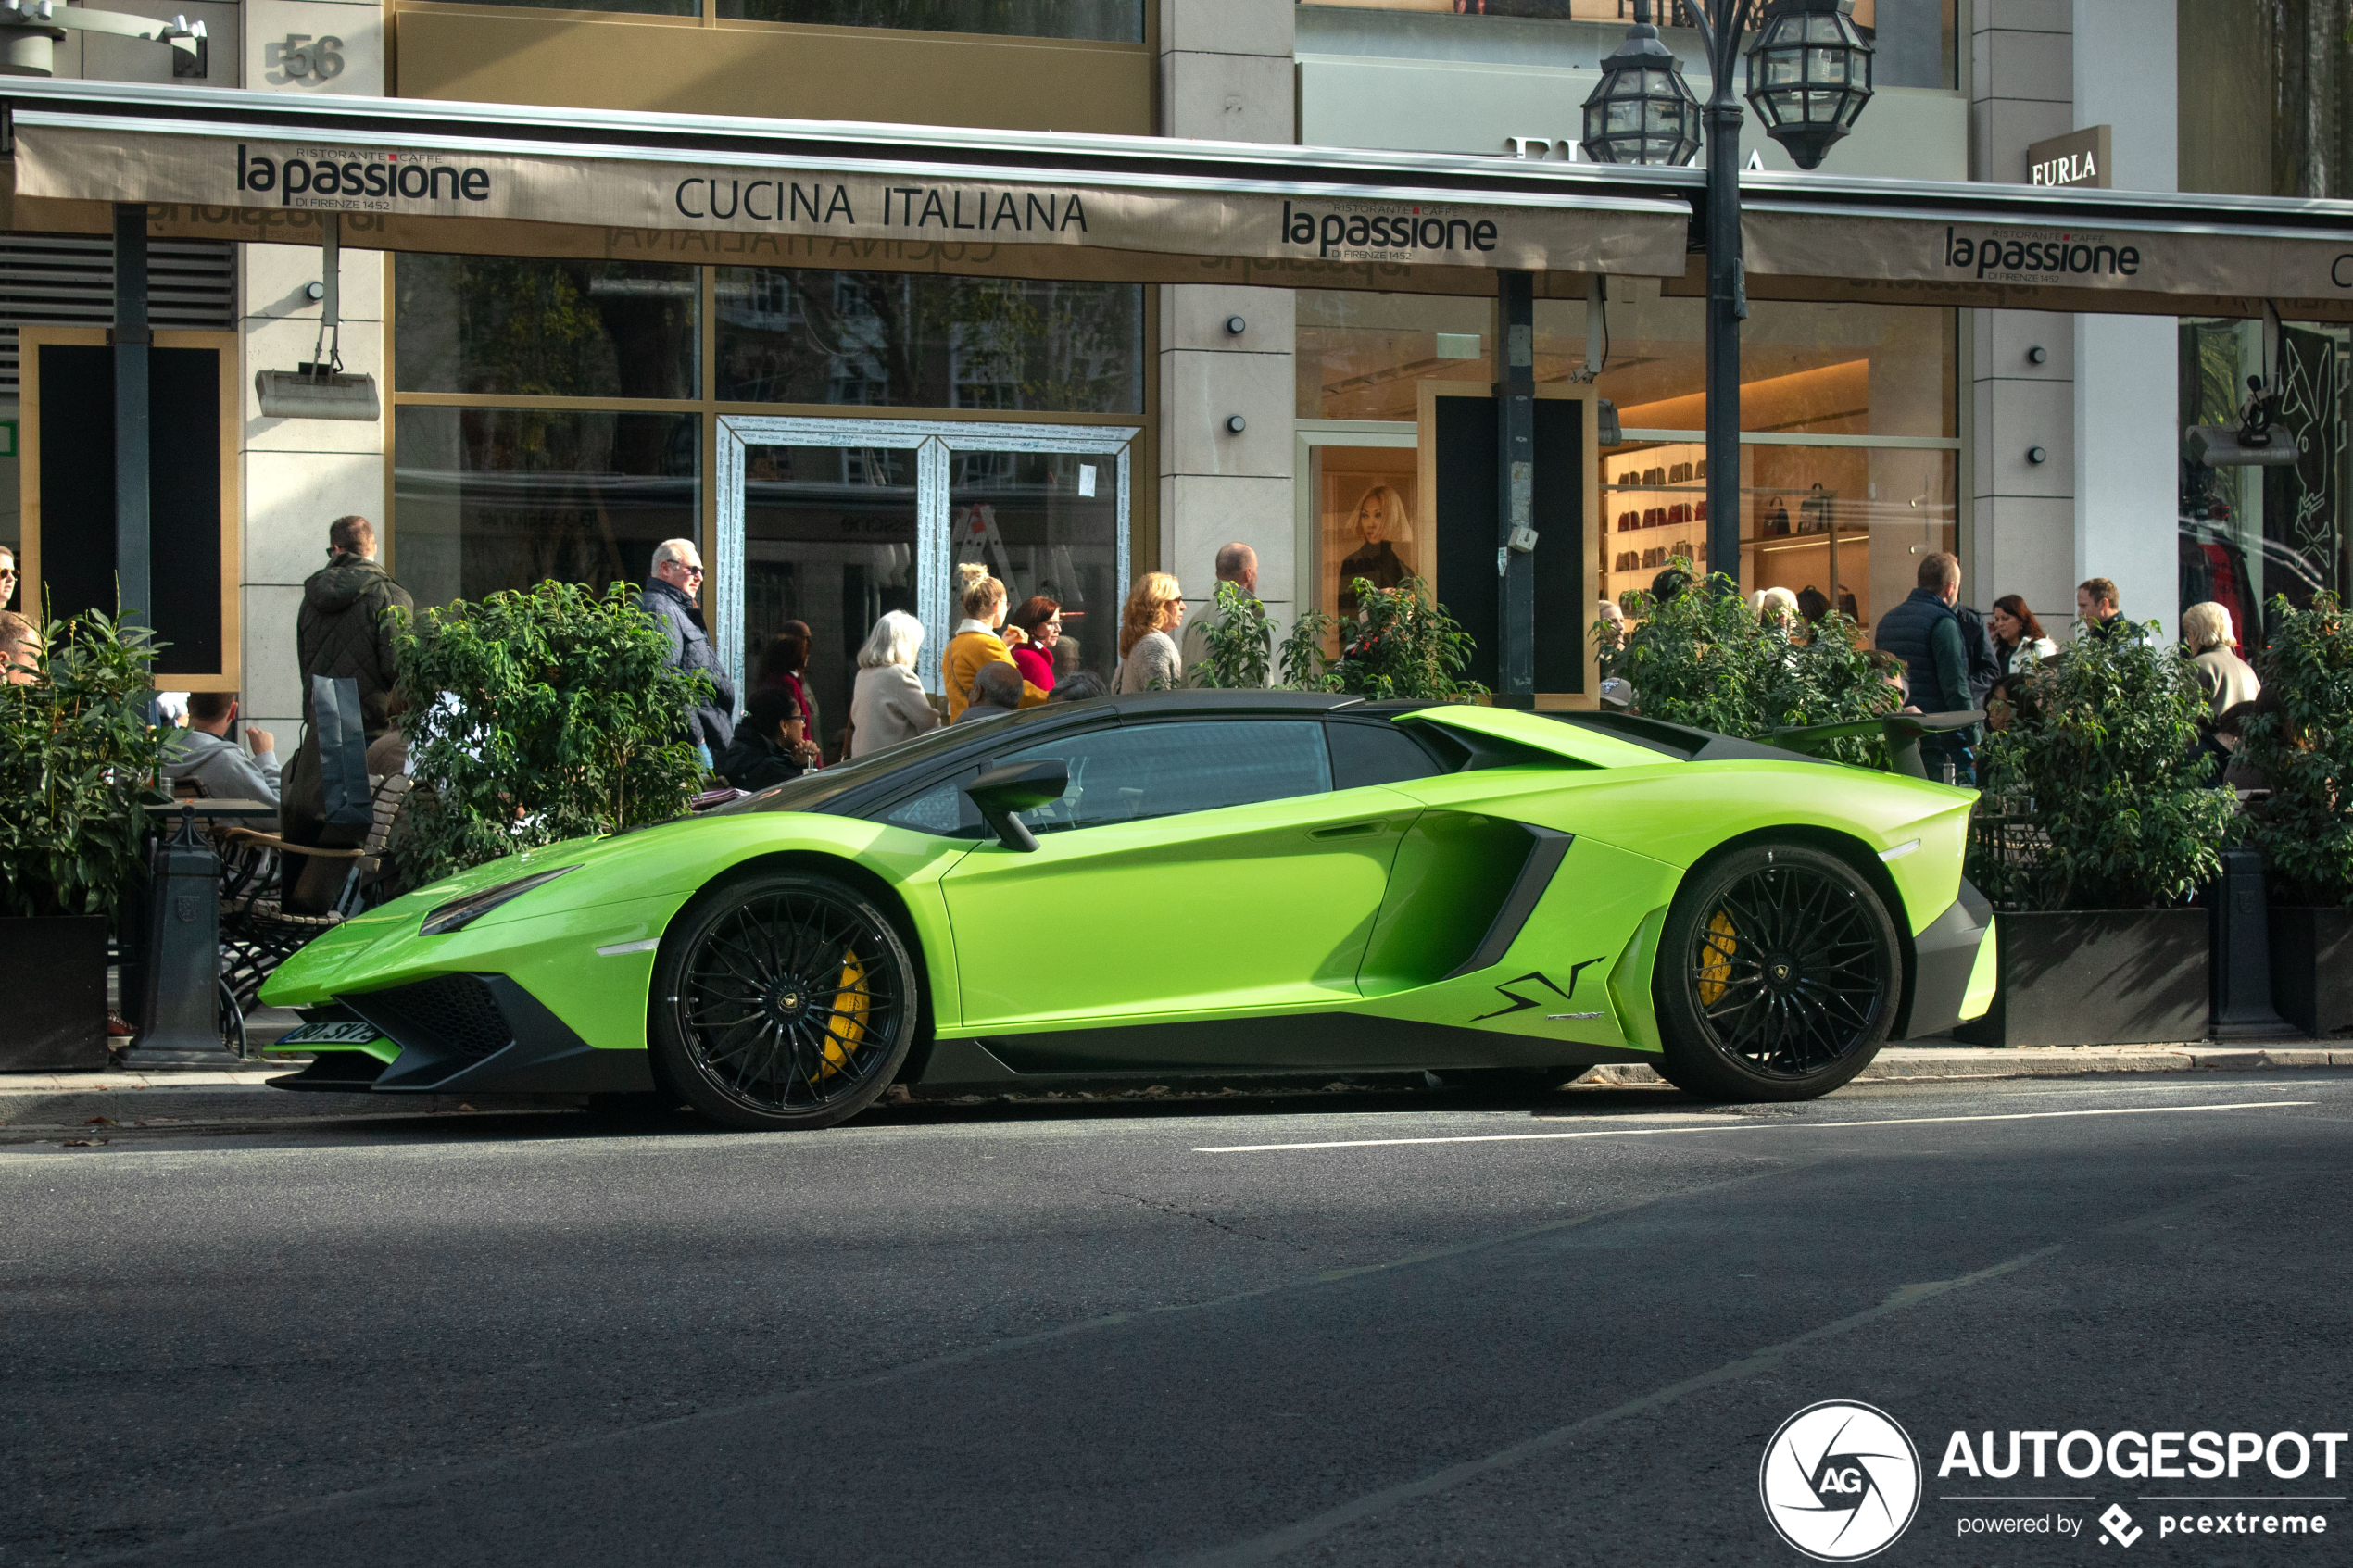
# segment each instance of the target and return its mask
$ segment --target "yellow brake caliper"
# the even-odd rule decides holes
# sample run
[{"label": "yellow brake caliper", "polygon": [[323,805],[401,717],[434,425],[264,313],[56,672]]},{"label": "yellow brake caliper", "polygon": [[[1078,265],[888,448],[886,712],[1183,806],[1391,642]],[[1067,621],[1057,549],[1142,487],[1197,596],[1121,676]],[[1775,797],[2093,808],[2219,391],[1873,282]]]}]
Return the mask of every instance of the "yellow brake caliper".
[{"label": "yellow brake caliper", "polygon": [[864,968],[853,955],[844,959],[837,994],[821,1049],[828,1071],[848,1071],[851,1057],[864,1038],[874,1000],[863,991]]},{"label": "yellow brake caliper", "polygon": [[1727,990],[1739,941],[1737,932],[1728,913],[1719,909],[1710,922],[1705,945],[1706,952],[1698,971],[1696,988],[1702,1007],[1713,1007]]}]

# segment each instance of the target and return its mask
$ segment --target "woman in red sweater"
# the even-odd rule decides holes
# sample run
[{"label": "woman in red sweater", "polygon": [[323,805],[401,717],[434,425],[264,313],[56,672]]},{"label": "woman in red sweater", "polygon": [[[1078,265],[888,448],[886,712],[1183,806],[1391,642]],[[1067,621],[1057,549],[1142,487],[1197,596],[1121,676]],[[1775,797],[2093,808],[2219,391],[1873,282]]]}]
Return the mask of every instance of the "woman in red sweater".
[{"label": "woman in red sweater", "polygon": [[1013,647],[1013,657],[1024,678],[1041,691],[1051,692],[1055,683],[1054,648],[1062,633],[1061,607],[1057,601],[1041,594],[1026,599],[1007,621],[1026,634],[1027,640]]}]

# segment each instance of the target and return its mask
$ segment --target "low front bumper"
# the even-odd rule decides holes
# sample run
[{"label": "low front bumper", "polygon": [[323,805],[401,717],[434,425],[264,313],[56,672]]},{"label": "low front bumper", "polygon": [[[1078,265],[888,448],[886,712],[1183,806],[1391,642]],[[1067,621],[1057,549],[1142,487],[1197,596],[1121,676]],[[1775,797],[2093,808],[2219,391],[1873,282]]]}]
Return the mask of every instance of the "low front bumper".
[{"label": "low front bumper", "polygon": [[1964,878],[1959,884],[1959,896],[1915,941],[1915,965],[1906,1014],[1894,1038],[1910,1039],[1941,1034],[1964,1022],[1983,1016],[1993,1002],[1997,972],[1995,918],[1989,900]]},{"label": "low front bumper", "polygon": [[348,1092],[360,1087],[383,1093],[648,1093],[654,1085],[646,1050],[595,1048],[512,978],[500,974],[452,973],[381,990],[338,996],[335,1002],[399,1048],[390,1063],[380,1063],[359,1048],[321,1054],[340,1059],[329,1069],[313,1069],[272,1082],[276,1087]]}]

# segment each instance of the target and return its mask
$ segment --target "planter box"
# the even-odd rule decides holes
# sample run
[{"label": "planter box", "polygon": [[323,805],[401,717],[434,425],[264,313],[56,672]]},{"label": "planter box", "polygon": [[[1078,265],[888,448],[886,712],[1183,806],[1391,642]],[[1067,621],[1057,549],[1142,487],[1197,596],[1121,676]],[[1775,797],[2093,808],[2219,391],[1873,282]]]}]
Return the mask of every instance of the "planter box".
[{"label": "planter box", "polygon": [[7,998],[0,1014],[0,1072],[103,1070],[107,1063],[107,921],[102,916],[61,918],[0,918],[0,995]]},{"label": "planter box", "polygon": [[2282,1017],[2311,1037],[2325,1038],[2353,1025],[2353,909],[2342,907],[2273,907],[2270,911],[2270,950],[2273,1005]]},{"label": "planter box", "polygon": [[1998,915],[1998,993],[1987,1016],[1955,1028],[1954,1037],[1966,1044],[2004,1047],[2165,1043],[2203,1040],[2208,1032],[2211,915],[2203,908],[2140,911],[2003,912]]}]

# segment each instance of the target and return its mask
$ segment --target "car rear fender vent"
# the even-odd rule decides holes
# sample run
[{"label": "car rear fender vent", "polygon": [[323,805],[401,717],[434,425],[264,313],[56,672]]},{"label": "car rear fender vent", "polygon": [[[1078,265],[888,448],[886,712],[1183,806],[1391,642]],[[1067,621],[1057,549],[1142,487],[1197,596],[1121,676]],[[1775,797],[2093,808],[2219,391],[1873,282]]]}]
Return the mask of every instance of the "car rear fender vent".
[{"label": "car rear fender vent", "polygon": [[510,1045],[514,1032],[485,979],[478,974],[447,974],[382,991],[340,998],[406,1049],[451,1053],[480,1060]]}]

